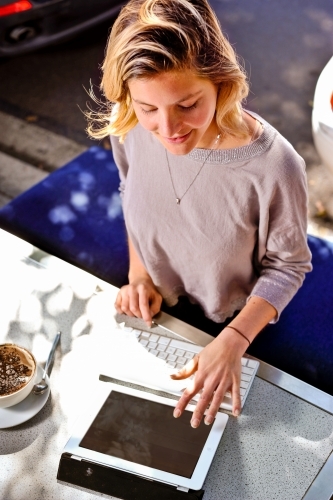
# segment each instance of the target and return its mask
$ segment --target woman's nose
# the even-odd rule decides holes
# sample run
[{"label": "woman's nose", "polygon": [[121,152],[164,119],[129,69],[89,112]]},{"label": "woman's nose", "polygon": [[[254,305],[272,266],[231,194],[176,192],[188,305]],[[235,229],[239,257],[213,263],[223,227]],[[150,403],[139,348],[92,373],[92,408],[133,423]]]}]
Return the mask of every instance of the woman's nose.
[{"label": "woman's nose", "polygon": [[158,128],[158,131],[161,136],[170,138],[176,135],[179,130],[180,130],[181,126],[179,119],[176,113],[168,111],[160,113]]}]

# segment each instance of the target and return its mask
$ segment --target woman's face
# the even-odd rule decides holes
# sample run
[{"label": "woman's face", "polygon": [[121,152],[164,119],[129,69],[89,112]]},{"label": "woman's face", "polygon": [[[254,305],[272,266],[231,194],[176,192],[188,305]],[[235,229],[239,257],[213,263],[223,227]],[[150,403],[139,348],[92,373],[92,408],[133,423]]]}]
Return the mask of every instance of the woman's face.
[{"label": "woman's face", "polygon": [[215,117],[216,104],[218,91],[216,86],[208,79],[200,78],[189,70],[182,72],[175,71],[162,73],[149,79],[142,79],[136,78],[129,81],[129,88],[135,113],[140,124],[157,138],[170,153],[177,155],[188,154],[194,147],[205,148],[213,147],[218,133]]}]

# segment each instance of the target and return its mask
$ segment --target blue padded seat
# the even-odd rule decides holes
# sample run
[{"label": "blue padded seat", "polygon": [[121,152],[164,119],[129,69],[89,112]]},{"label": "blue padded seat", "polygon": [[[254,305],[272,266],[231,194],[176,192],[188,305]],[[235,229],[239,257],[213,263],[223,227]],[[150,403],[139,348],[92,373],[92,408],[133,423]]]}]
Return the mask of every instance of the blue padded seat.
[{"label": "blue padded seat", "polygon": [[51,174],[45,179],[10,202],[0,210],[0,227],[45,251],[81,268],[119,287],[126,283],[128,270],[128,252],[126,234],[118,188],[119,184],[118,170],[114,162],[112,152],[98,147],[92,147],[74,160]]},{"label": "blue padded seat", "polygon": [[[112,152],[94,146],[62,168],[49,175],[45,180],[19,196],[0,210],[0,227],[18,236],[51,254],[55,255],[117,286],[121,286],[127,282],[128,254],[125,229],[118,189],[119,181],[118,172],[113,160]],[[308,240],[313,256],[313,272],[307,275],[302,287],[282,314],[277,324],[267,326],[248,349],[248,353],[332,395],[333,389],[333,244],[324,240],[309,236]],[[196,306],[183,307],[180,300],[180,307],[163,309],[215,336],[221,327],[206,319]]]}]

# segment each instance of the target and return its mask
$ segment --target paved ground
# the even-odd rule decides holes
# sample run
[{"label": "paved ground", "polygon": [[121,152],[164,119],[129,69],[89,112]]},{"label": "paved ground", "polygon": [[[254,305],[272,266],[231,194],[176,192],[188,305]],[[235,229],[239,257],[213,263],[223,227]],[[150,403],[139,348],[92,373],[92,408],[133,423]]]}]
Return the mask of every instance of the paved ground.
[{"label": "paved ground", "polygon": [[2,206],[15,197],[43,179],[53,170],[63,165],[84,151],[87,148],[71,140],[35,125],[32,125],[23,120],[11,116],[0,111],[0,122],[1,126],[0,143],[0,206]]},{"label": "paved ground", "polygon": [[[333,53],[333,0],[253,0],[246,2],[239,0],[210,0],[221,22],[222,27],[244,62],[251,81],[251,92],[246,106],[260,114],[277,128],[306,160],[309,189],[309,228],[324,236],[333,234],[333,176],[321,164],[313,145],[311,133],[311,107],[316,81],[322,69]],[[85,123],[81,109],[86,109],[87,96],[83,87],[89,87],[90,77],[97,86],[99,79],[99,66],[102,61],[108,27],[104,26],[67,44],[8,60],[0,60],[0,204],[4,203],[47,175],[49,171],[65,163],[93,143],[84,134]]]}]

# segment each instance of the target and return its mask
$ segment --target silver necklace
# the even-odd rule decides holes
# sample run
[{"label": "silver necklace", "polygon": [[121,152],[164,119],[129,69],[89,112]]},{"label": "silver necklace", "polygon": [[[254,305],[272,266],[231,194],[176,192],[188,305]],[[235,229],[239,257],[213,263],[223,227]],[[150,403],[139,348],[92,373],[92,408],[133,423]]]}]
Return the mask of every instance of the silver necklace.
[{"label": "silver necklace", "polygon": [[197,173],[185,191],[181,196],[178,196],[176,192],[169,162],[167,150],[165,148],[166,159],[170,178],[173,190],[175,196],[176,202],[179,205],[181,201],[187,193],[201,172],[205,164],[208,160],[214,150],[214,146],[216,146],[220,140],[222,136],[221,132],[217,136],[215,141],[213,145],[213,149],[211,149],[204,160],[203,164],[202,164]]}]

